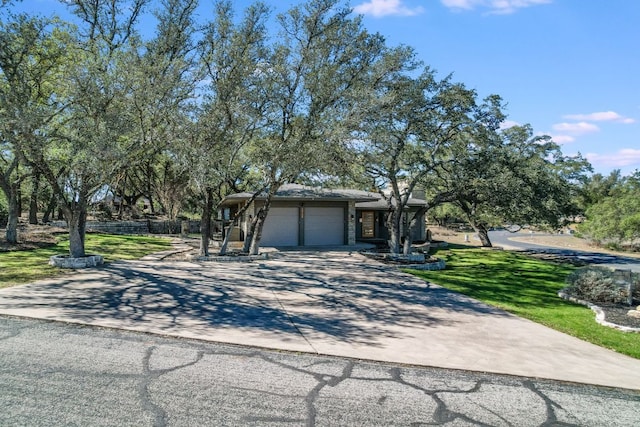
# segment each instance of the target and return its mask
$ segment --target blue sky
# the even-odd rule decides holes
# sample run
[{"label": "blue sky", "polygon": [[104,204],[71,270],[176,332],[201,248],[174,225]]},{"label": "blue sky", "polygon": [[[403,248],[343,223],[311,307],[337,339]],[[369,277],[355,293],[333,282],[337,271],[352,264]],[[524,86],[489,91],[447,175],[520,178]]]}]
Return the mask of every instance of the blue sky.
[{"label": "blue sky", "polygon": [[[530,123],[537,133],[551,135],[567,155],[582,153],[592,163],[595,172],[607,174],[615,168],[627,175],[640,167],[640,1],[630,0],[350,0],[356,12],[364,15],[364,24],[369,31],[382,33],[390,45],[406,44],[415,48],[419,58],[443,76],[453,73],[454,80],[459,81],[476,90],[481,97],[494,93],[499,94],[507,104],[508,123]],[[23,0],[20,8],[45,14],[57,11],[64,16],[64,8],[55,0]],[[278,13],[299,2],[288,0],[263,0]],[[204,20],[211,9],[211,0],[200,0],[199,16]],[[252,0],[233,0],[239,11],[250,4]]]},{"label": "blue sky", "polygon": [[606,174],[615,168],[629,174],[640,166],[640,2],[633,0],[358,0],[351,4],[365,16],[365,26],[384,35],[390,43],[404,43],[415,47],[421,59],[443,74],[454,73],[454,78],[477,90],[481,96],[496,92],[506,101],[510,123],[530,123],[537,132],[551,135],[567,154],[583,153],[594,166],[594,171]]}]

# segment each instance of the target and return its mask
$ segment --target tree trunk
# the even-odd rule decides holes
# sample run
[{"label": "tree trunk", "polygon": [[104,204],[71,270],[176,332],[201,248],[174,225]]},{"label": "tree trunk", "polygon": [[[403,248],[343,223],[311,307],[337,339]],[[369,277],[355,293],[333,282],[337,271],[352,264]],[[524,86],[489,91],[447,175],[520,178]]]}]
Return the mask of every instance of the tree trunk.
[{"label": "tree trunk", "polygon": [[11,191],[8,195],[8,219],[6,229],[6,239],[9,244],[14,244],[18,243],[18,235],[17,228],[19,215],[19,211],[18,194],[16,194],[16,191]]},{"label": "tree trunk", "polygon": [[[225,230],[222,244],[220,248],[219,255],[223,255],[226,253],[232,230],[234,225],[239,218],[241,218],[261,193],[265,189],[263,188],[253,194],[251,198],[245,202],[244,206],[240,209],[236,213]],[[249,228],[243,244],[243,252],[248,254],[251,242],[252,241],[257,221],[253,220]]]},{"label": "tree trunk", "polygon": [[268,196],[264,206],[257,212],[256,217],[254,224],[251,241],[250,247],[248,253],[251,255],[257,255],[259,252],[259,247],[263,229],[264,223],[271,205],[271,192]]},{"label": "tree trunk", "polygon": [[154,202],[154,198],[152,194],[153,193],[152,188],[153,169],[150,161],[147,165],[145,177],[146,181],[146,190],[147,196],[149,203],[149,208],[150,214],[155,214]]},{"label": "tree trunk", "polygon": [[33,176],[33,186],[30,199],[29,212],[29,224],[38,224],[38,219],[37,215],[38,209],[38,196],[40,180],[40,174],[36,171]]},{"label": "tree trunk", "polygon": [[205,191],[205,198],[201,220],[201,234],[199,254],[201,256],[209,256],[209,243],[211,236],[211,221],[213,206],[213,189],[208,187]]},{"label": "tree trunk", "polygon": [[428,208],[422,207],[416,211],[413,215],[409,224],[408,229],[405,236],[404,248],[403,253],[406,255],[410,255],[412,251],[411,245],[413,241],[413,237],[416,233],[420,222],[419,220],[424,220],[424,216],[428,210]]},{"label": "tree trunk", "polygon": [[79,200],[73,209],[67,206],[62,209],[69,227],[69,240],[70,244],[69,248],[70,256],[74,258],[84,257],[86,255],[85,250],[86,215],[87,217],[86,202]]},{"label": "tree trunk", "polygon": [[[224,236],[223,241],[220,247],[219,254],[221,256],[226,254],[229,242],[230,242],[231,234],[234,225],[234,221],[230,221],[226,228],[224,228]],[[223,223],[224,225],[224,220]]]},{"label": "tree trunk", "polygon": [[[125,200],[124,193],[124,189],[121,188],[114,192],[114,196],[113,199],[115,203],[118,192],[120,194],[119,199],[118,211],[117,218],[118,220],[122,220],[124,216],[124,206]],[[126,177],[125,179],[125,187],[126,185]]]},{"label": "tree trunk", "polygon": [[404,255],[411,255],[412,251],[413,236],[418,222],[415,215],[411,220],[410,223],[404,233],[404,237],[403,252]]},{"label": "tree trunk", "polygon": [[478,236],[481,242],[481,246],[484,247],[492,247],[492,244],[489,238],[487,227],[482,224],[472,224],[472,225]]},{"label": "tree trunk", "polygon": [[396,210],[388,212],[387,220],[387,224],[389,231],[390,235],[389,242],[388,241],[390,253],[397,255],[400,254],[400,248],[401,232],[400,228],[401,222],[401,216]]},{"label": "tree trunk", "polygon": [[46,224],[48,221],[49,223],[49,218],[53,213],[53,212],[56,208],[57,202],[56,195],[52,194],[48,204],[47,203],[47,208],[44,212],[44,214],[42,217],[42,222]]},{"label": "tree trunk", "polygon": [[[244,240],[242,252],[249,253],[250,248],[253,241],[253,237],[257,227],[257,223],[260,216],[256,215],[251,222]],[[233,222],[232,221],[229,228],[230,233]]]}]

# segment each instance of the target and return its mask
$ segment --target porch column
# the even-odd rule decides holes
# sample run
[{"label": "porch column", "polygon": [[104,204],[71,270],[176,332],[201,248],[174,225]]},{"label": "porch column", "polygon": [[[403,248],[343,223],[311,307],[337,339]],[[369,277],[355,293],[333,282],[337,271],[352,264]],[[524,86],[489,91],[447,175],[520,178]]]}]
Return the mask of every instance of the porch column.
[{"label": "porch column", "polygon": [[349,201],[348,203],[347,224],[348,222],[347,231],[347,245],[356,245],[356,214],[355,201]]}]

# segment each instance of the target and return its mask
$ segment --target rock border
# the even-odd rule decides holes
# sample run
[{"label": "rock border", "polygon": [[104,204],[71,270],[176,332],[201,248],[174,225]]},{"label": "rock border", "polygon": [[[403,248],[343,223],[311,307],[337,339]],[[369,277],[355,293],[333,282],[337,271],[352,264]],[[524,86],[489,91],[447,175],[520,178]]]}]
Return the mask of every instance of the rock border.
[{"label": "rock border", "polygon": [[[434,262],[427,262],[425,254],[421,253],[408,255],[383,253],[367,251],[360,251],[360,254],[370,259],[380,262],[390,261],[386,264],[402,269],[408,269],[428,271],[434,271],[446,269],[446,263],[443,258],[431,257],[429,258],[438,260]],[[405,263],[401,262],[403,261],[408,261]],[[397,265],[393,263],[397,261]]]},{"label": "rock border", "polygon": [[217,255],[201,256],[195,255],[187,256],[187,258],[194,261],[213,262],[250,262],[258,260],[264,260],[269,259],[268,253],[263,253],[256,255],[229,255],[221,256]]},{"label": "rock border", "polygon": [[435,258],[439,261],[435,262],[426,262],[422,264],[418,264],[398,265],[398,267],[405,269],[419,270],[430,271],[435,271],[444,270],[446,267],[446,263],[443,259]]},{"label": "rock border", "polygon": [[640,332],[640,328],[636,328],[619,325],[605,320],[605,312],[598,306],[588,301],[579,299],[571,296],[566,293],[562,291],[558,291],[558,296],[563,299],[579,304],[584,305],[590,308],[596,315],[596,322],[602,325],[620,330],[624,332]]},{"label": "rock border", "polygon": [[99,255],[87,255],[83,257],[72,257],[68,255],[54,255],[49,258],[49,265],[54,266],[59,268],[76,269],[80,269],[84,268],[95,267],[104,264],[103,256]]}]

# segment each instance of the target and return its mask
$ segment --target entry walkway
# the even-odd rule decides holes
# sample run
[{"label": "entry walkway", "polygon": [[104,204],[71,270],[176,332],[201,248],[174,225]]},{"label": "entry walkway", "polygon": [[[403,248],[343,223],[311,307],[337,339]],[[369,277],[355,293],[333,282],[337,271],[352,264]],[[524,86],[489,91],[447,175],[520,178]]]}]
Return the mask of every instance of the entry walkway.
[{"label": "entry walkway", "polygon": [[56,279],[0,290],[0,314],[12,315],[101,326],[221,342],[390,362],[527,376],[640,390],[640,361],[599,347],[490,307],[470,298],[424,282],[388,266],[371,261],[356,253],[332,251],[328,252],[289,252],[276,254],[268,260],[246,263],[155,261],[120,262]]}]

